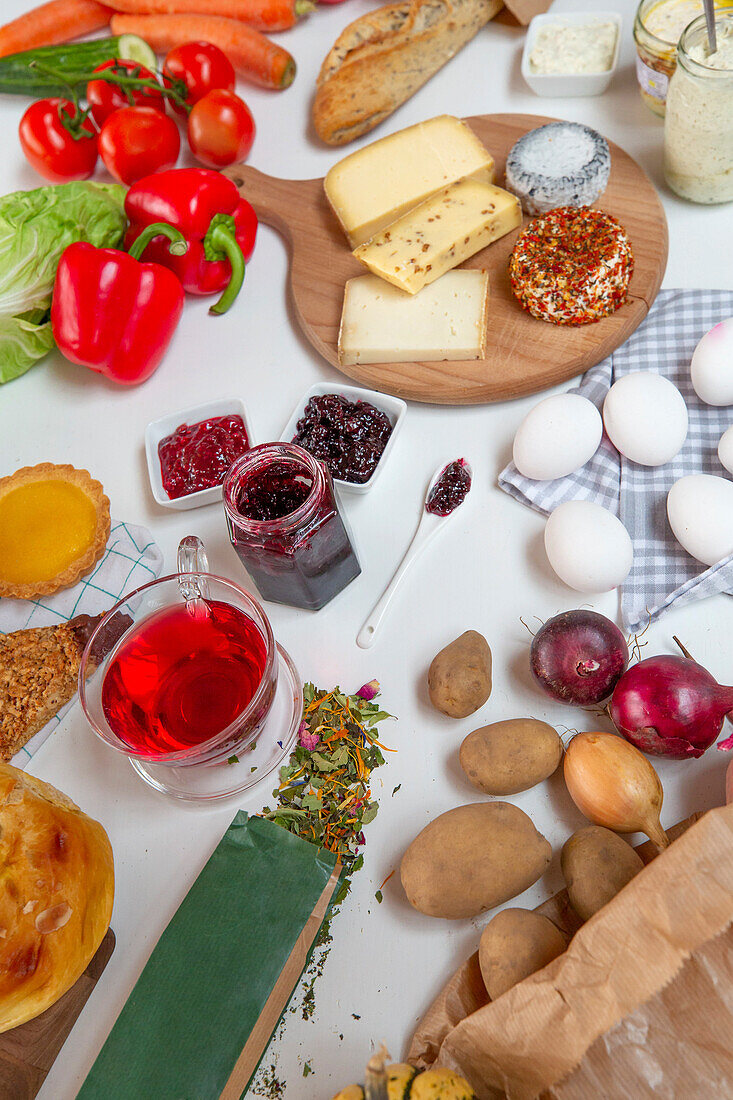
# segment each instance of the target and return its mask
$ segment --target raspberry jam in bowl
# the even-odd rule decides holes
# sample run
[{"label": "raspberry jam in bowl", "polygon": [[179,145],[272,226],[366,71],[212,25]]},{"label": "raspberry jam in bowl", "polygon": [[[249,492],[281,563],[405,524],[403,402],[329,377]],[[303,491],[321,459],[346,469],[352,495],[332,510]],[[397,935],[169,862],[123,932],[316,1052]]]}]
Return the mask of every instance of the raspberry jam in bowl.
[{"label": "raspberry jam in bowl", "polygon": [[221,485],[230,465],[248,449],[250,445],[245,425],[241,416],[233,414],[214,417],[192,424],[182,424],[158,443],[158,454],[161,470],[162,486],[171,500]]},{"label": "raspberry jam in bowl", "polygon": [[254,438],[243,401],[237,398],[224,398],[171,413],[148,424],[145,430],[145,448],[150,485],[155,501],[165,509],[186,510],[221,501],[223,481],[228,467],[251,446]]},{"label": "raspberry jam in bowl", "polygon": [[361,569],[335,496],[331,477],[326,466],[301,447],[285,443],[269,443],[251,449],[231,467],[224,482],[223,495],[228,528],[232,545],[263,599],[312,610],[320,609],[360,574]]},{"label": "raspberry jam in bowl", "polygon": [[[302,710],[302,688],[288,655],[276,644],[269,621],[258,601],[238,585],[208,573],[202,543],[190,535],[179,546],[179,573],[152,582],[129,594],[107,613],[91,636],[82,657],[78,687],[83,710],[95,733],[109,746],[128,757],[142,778],[158,789],[191,800],[219,798],[245,790],[279,764],[293,745]],[[95,657],[95,637],[110,619],[119,620],[122,611],[127,627],[100,663]]]}]

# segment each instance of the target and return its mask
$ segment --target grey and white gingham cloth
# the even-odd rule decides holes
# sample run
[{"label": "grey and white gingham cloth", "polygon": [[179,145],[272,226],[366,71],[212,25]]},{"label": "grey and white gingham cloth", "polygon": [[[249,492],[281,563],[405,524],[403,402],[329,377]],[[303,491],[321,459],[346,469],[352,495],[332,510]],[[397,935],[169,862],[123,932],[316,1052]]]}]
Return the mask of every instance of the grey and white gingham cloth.
[{"label": "grey and white gingham cloth", "polygon": [[[94,616],[108,610],[125,594],[157,578],[160,574],[163,562],[163,554],[147,529],[113,520],[105,553],[92,572],[75,586],[35,600],[24,600],[5,598],[0,600],[0,635],[28,627],[53,626],[66,622],[80,614]],[[73,704],[73,699],[12,758],[16,767],[23,768],[60,723],[62,718]]]},{"label": "grey and white gingham cloth", "polygon": [[727,476],[717,457],[718,439],[733,422],[733,407],[715,407],[702,403],[691,386],[689,365],[695,347],[702,335],[720,321],[733,316],[733,292],[721,290],[676,290],[660,292],[642,326],[611,356],[587,372],[575,391],[592,400],[600,410],[611,383],[632,371],[651,370],[666,376],[680,389],[689,410],[689,431],[684,447],[674,460],[656,469],[635,464],[620,456],[605,435],[598,451],[586,465],[570,476],[542,483],[524,478],[511,462],[498,478],[501,489],[546,516],[563,502],[578,499],[594,501],[619,516],[631,536],[634,549],[632,569],[622,588],[621,611],[624,627],[633,632],[659,617],[667,608],[722,592],[733,595],[733,554],[705,570],[676,541],[667,521],[666,496],[673,484],[683,476],[699,473]]}]

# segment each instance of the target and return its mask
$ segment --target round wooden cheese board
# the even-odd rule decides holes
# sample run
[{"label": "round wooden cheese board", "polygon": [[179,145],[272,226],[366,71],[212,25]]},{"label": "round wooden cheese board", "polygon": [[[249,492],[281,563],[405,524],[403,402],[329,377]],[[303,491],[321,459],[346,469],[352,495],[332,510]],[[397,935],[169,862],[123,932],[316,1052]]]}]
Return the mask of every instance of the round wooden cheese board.
[{"label": "round wooden cheese board", "polygon": [[[260,220],[280,231],[290,248],[290,283],[296,316],[308,340],[327,361],[361,384],[407,399],[444,404],[477,404],[505,400],[536,392],[567,380],[593,366],[619,347],[644,319],[659,290],[666,265],[668,240],[665,214],[655,188],[638,164],[619,147],[610,142],[612,164],[608,187],[595,205],[618,218],[630,237],[636,262],[628,301],[616,313],[596,323],[578,327],[554,325],[534,318],[523,310],[512,293],[507,272],[508,260],[519,230],[513,231],[461,265],[490,270],[490,295],[487,329],[488,356],[483,360],[365,364],[339,367],[337,347],[345,281],[366,271],[353,254],[324,193],[322,179],[284,180],[268,176],[247,165],[236,165],[226,171],[253,206]],[[529,130],[555,120],[530,114],[477,115],[466,120],[496,161],[495,183],[503,185],[506,156],[517,139]]]}]

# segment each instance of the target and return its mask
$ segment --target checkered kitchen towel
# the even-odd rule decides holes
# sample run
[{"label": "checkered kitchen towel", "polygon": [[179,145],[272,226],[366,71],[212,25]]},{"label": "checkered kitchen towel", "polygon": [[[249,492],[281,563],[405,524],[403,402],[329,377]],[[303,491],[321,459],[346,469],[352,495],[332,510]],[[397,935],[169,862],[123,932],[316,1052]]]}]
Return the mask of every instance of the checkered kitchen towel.
[{"label": "checkered kitchen towel", "polygon": [[[27,627],[53,626],[83,614],[94,616],[106,611],[125,594],[159,577],[164,556],[147,529],[112,520],[110,534],[105,553],[92,572],[75,586],[35,600],[0,599],[0,635]],[[73,704],[74,699],[61,709],[56,716],[17,753],[12,762],[16,767],[23,768],[55,729]]]},{"label": "checkered kitchen towel", "polygon": [[652,370],[669,378],[683,394],[689,410],[689,433],[680,455],[662,467],[650,468],[629,462],[615,450],[605,435],[597,454],[582,469],[565,478],[547,482],[532,481],[523,477],[512,463],[498,476],[501,489],[546,516],[563,502],[576,499],[592,500],[618,515],[630,533],[635,551],[631,572],[622,589],[622,618],[625,628],[633,632],[657,618],[675,603],[685,603],[721,592],[733,595],[733,554],[705,571],[676,541],[667,521],[666,496],[673,483],[687,474],[704,473],[727,476],[717,457],[718,439],[733,422],[733,407],[718,408],[702,403],[691,386],[689,365],[694,348],[702,335],[720,321],[733,316],[733,292],[718,290],[661,291],[643,324],[614,354],[587,372],[575,391],[591,399],[600,409],[611,382],[633,371]]}]

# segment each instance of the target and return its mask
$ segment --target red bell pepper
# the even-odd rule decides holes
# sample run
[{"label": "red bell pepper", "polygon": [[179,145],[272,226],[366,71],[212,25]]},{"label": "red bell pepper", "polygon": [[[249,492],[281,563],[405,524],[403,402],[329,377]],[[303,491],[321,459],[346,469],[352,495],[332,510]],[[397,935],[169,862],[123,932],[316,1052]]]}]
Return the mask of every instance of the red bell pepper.
[{"label": "red bell pepper", "polygon": [[157,368],[170,342],[183,309],[184,295],[180,282],[170,270],[156,263],[141,263],[138,258],[151,238],[160,234],[172,250],[185,251],[187,246],[182,234],[168,225],[153,225],[140,236],[127,253],[113,248],[98,248],[86,242],[71,243],[62,254],[57,269],[51,308],[52,331],[58,348],[67,359],[103,374],[120,384],[134,384],[146,380]]},{"label": "red bell pepper", "polygon": [[133,184],[125,198],[125,210],[130,223],[125,244],[135,241],[143,229],[153,223],[164,222],[173,226],[183,234],[190,246],[184,256],[171,255],[164,240],[156,238],[146,247],[146,257],[168,267],[176,275],[187,292],[198,296],[224,292],[219,300],[209,311],[222,314],[231,306],[241,287],[246,264],[254,249],[258,219],[251,205],[241,197],[234,182],[219,172],[201,168],[184,168],[164,171],[147,176]]}]

